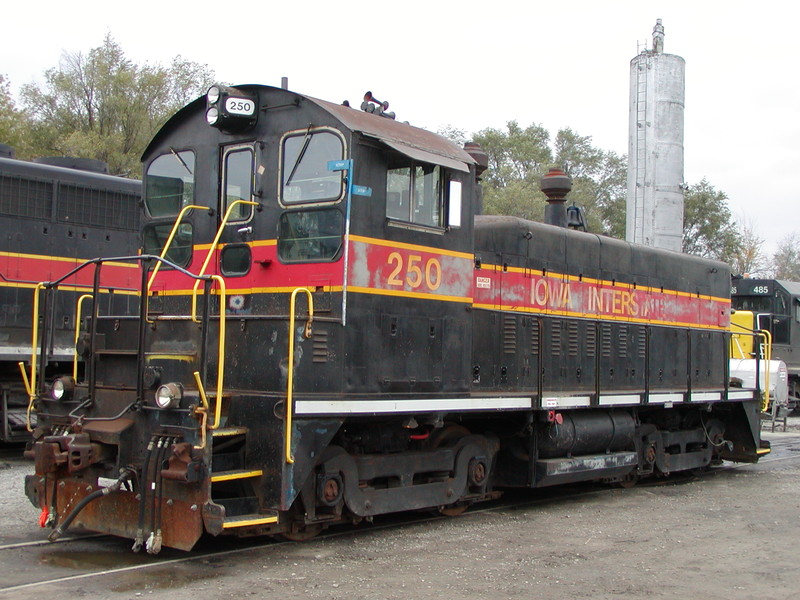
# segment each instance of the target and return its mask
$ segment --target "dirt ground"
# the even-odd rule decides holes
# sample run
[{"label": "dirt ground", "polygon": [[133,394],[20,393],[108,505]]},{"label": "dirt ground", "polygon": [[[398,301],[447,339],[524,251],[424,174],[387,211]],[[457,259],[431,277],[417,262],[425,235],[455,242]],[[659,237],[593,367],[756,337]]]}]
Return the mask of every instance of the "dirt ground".
[{"label": "dirt ground", "polygon": [[[539,599],[702,598],[780,600],[799,597],[800,582],[800,418],[793,418],[789,433],[765,433],[766,438],[794,444],[797,456],[714,473],[704,477],[626,489],[607,487],[581,495],[516,509],[470,513],[451,519],[380,529],[368,526],[342,536],[289,545],[268,546],[213,558],[15,592],[13,598],[40,598],[52,593],[60,597],[165,598],[176,600],[204,598],[365,599],[535,598]],[[21,466],[7,461],[0,471],[0,496],[3,502],[0,530],[4,544],[29,535],[36,510],[8,499],[9,475],[21,478]]]}]

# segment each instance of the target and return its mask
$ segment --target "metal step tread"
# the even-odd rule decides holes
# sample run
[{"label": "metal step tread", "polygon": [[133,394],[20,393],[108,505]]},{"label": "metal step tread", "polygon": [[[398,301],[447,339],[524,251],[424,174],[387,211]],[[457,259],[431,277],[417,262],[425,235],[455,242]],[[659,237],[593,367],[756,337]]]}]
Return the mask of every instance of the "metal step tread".
[{"label": "metal step tread", "polygon": [[211,474],[211,482],[217,482],[251,478],[259,477],[263,475],[263,471],[260,469],[234,469],[236,470],[221,471]]},{"label": "metal step tread", "polygon": [[225,437],[241,435],[245,435],[248,431],[248,427],[222,427],[224,428],[212,429],[212,437]]},{"label": "metal step tread", "polygon": [[278,521],[278,517],[277,513],[265,514],[253,513],[255,514],[247,514],[230,517],[226,517],[223,522],[223,529],[261,525],[277,523]]}]

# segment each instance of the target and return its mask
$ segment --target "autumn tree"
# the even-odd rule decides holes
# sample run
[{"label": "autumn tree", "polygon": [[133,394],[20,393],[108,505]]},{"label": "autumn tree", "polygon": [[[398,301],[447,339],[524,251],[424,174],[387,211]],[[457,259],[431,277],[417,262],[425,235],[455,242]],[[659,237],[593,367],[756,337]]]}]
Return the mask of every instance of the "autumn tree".
[{"label": "autumn tree", "polygon": [[800,235],[794,232],[781,239],[778,245],[777,249],[772,258],[775,279],[782,279],[794,281],[800,281]]},{"label": "autumn tree", "polygon": [[754,223],[746,215],[741,215],[738,219],[738,228],[740,244],[730,263],[732,274],[747,274],[757,277],[765,277],[771,275],[771,267],[769,257],[764,254],[763,249],[764,239],[757,234]]},{"label": "autumn tree", "polygon": [[[506,125],[506,130],[486,129],[477,133],[473,138],[489,156],[489,168],[484,175],[484,208],[486,213],[512,215],[533,220],[543,220],[545,198],[539,189],[539,181],[551,166],[559,166],[573,179],[573,188],[566,200],[585,209],[590,230],[619,236],[624,234],[624,225],[626,173],[625,159],[611,152],[594,147],[589,136],[582,136],[568,128],[560,130],[552,142],[548,131],[539,125],[533,125],[523,128],[514,120]],[[622,226],[617,225],[621,214]]]},{"label": "autumn tree", "polygon": [[17,109],[10,90],[10,83],[4,75],[0,74],[0,142],[15,148],[19,151],[23,143],[24,138],[23,133],[24,115],[21,111]]},{"label": "autumn tree", "polygon": [[158,65],[138,65],[126,58],[122,49],[109,34],[100,46],[92,49],[87,53],[64,53],[58,67],[46,71],[44,85],[30,84],[23,86],[21,92],[22,102],[31,118],[29,134],[34,155],[67,155],[100,159],[108,163],[111,173],[139,173],[139,156],[152,136],[171,114],[204,91],[213,79],[213,73],[205,66],[176,57],[169,67]]},{"label": "autumn tree", "polygon": [[727,196],[724,192],[716,190],[704,177],[699,183],[687,187],[684,198],[683,252],[695,255],[731,263],[741,247],[741,235],[732,219],[731,212],[727,204]]}]

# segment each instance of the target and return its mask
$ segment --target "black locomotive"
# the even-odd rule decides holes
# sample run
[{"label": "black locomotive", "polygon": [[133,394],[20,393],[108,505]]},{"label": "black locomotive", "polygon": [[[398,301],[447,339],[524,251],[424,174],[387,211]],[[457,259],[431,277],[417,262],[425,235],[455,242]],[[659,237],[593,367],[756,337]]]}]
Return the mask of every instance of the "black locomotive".
[{"label": "black locomotive", "polygon": [[745,325],[750,330],[769,331],[772,344],[772,357],[786,363],[789,379],[789,406],[796,407],[800,401],[800,283],[784,280],[761,279],[735,276],[732,280],[731,295],[732,305],[735,310],[749,313],[751,321]]},{"label": "black locomotive", "polygon": [[[31,438],[26,424],[29,399],[19,367],[21,361],[29,371],[34,330],[32,323],[34,297],[39,282],[58,278],[94,256],[135,255],[139,244],[141,181],[107,175],[105,164],[95,160],[54,157],[31,162],[15,160],[11,147],[0,145],[0,228],[3,232],[0,244],[0,392],[0,442],[20,441]],[[53,378],[56,374],[84,368],[74,362],[76,303],[81,291],[91,289],[92,279],[88,272],[65,281],[64,292],[46,308],[53,326],[46,337],[44,378]],[[138,300],[134,292],[138,285],[137,271],[129,265],[111,265],[104,269],[103,282],[120,292],[127,290],[127,295],[112,295],[107,287],[102,290],[103,302],[114,304],[114,311],[137,313]]]},{"label": "black locomotive", "polygon": [[[305,538],[336,522],[354,522],[394,511],[435,508],[452,515],[509,487],[537,487],[593,479],[631,483],[642,477],[704,467],[720,460],[757,461],[760,452],[757,390],[728,387],[729,272],[723,264],[562,228],[568,179],[556,170],[544,178],[550,224],[478,214],[485,157],[473,144],[463,149],[437,135],[388,118],[385,108],[368,93],[361,111],[277,88],[251,85],[232,88],[215,86],[168,121],[144,153],[144,218],[140,315],[133,317],[96,310],[78,346],[87,363],[86,378],[60,377],[35,390],[39,423],[30,451],[37,472],[26,479],[26,492],[58,536],[72,524],[135,539],[134,549],[191,548],[203,532]],[[46,295],[58,295],[59,282],[49,282]]]}]

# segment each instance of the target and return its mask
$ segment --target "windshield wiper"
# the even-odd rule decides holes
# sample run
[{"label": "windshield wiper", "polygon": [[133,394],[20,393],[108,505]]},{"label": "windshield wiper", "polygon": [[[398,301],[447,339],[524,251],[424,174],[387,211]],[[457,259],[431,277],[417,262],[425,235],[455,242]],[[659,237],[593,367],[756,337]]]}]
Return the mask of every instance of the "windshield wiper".
[{"label": "windshield wiper", "polygon": [[182,158],[178,152],[172,147],[169,148],[170,151],[183,166],[190,175],[194,175],[193,174],[191,170],[187,164]]},{"label": "windshield wiper", "polygon": [[289,175],[284,184],[286,186],[290,185],[293,178],[308,148],[310,141],[314,134],[311,133],[311,129],[312,125],[309,125],[305,135],[304,141],[297,158]]}]

